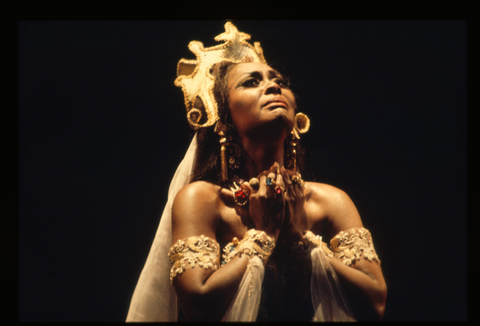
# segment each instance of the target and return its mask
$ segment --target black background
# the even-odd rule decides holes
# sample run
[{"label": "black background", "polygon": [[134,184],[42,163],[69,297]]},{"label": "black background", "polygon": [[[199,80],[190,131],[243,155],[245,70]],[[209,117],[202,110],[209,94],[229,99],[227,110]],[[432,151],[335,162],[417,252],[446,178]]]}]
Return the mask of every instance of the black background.
[{"label": "black background", "polygon": [[[21,321],[125,321],[131,296],[153,240],[167,196],[168,185],[189,144],[192,134],[187,122],[181,89],[173,85],[179,58],[195,59],[187,47],[190,40],[200,40],[207,46],[217,45],[213,38],[224,31],[224,21],[19,21],[19,175],[20,179],[19,312]],[[461,20],[337,21],[234,21],[239,30],[252,35],[252,40],[261,42],[266,60],[277,67],[284,66],[298,96],[298,108],[311,118],[311,130],[301,137],[316,181],[331,184],[347,192],[356,204],[364,224],[371,232],[388,287],[388,296],[384,320],[467,320],[467,242],[466,238],[467,194],[466,22]]]}]

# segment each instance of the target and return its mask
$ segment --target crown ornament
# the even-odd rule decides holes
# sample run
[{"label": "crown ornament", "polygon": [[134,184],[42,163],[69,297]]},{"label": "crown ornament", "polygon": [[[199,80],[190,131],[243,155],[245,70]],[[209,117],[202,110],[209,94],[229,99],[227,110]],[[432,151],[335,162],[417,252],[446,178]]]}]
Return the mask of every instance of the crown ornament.
[{"label": "crown ornament", "polygon": [[[214,96],[214,88],[215,80],[211,73],[212,67],[219,62],[226,61],[235,63],[248,62],[257,62],[266,64],[261,46],[259,42],[255,42],[253,46],[246,41],[250,39],[250,35],[239,31],[233,23],[227,22],[225,25],[225,32],[215,37],[215,42],[224,41],[224,43],[215,46],[204,48],[203,43],[198,41],[191,41],[188,47],[196,56],[195,60],[182,59],[178,62],[177,69],[177,77],[174,83],[177,86],[182,88],[187,112],[187,119],[192,129],[196,130],[214,125],[219,119],[218,106]],[[203,104],[203,108],[198,108],[194,106],[198,98]]]}]

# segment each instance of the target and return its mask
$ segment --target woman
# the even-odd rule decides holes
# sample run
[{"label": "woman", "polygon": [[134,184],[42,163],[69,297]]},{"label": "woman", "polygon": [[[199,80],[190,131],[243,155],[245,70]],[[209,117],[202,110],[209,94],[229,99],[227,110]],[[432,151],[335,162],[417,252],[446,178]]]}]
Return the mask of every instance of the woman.
[{"label": "woman", "polygon": [[[205,49],[200,42],[192,41],[188,47],[197,55],[197,60],[180,60],[175,84],[183,88],[190,125],[198,131],[187,154],[174,179],[183,174],[181,182],[172,181],[170,201],[174,198],[171,210],[168,202],[160,227],[133,297],[127,321],[149,321],[173,319],[200,320],[342,320],[381,319],[385,307],[386,285],[368,231],[364,229],[359,215],[352,201],[343,191],[329,185],[303,181],[297,171],[302,162],[297,150],[299,134],[308,130],[310,120],[303,114],[296,114],[295,98],[286,78],[266,64],[259,42],[253,47],[246,42],[250,35],[239,32],[232,23],[226,23],[226,32],[215,38],[226,42],[218,46]],[[169,276],[174,289],[165,282],[165,250],[167,243],[171,246],[168,256],[172,264]],[[331,241],[333,253],[322,241],[320,235]],[[193,155],[195,160],[192,173]]]}]

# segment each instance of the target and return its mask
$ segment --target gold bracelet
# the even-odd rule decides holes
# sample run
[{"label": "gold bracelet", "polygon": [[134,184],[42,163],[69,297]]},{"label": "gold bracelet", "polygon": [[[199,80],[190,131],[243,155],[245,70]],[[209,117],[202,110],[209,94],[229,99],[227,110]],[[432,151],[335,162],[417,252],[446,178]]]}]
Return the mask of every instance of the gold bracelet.
[{"label": "gold bracelet", "polygon": [[346,231],[342,231],[330,241],[331,248],[334,256],[342,261],[345,265],[351,265],[356,260],[360,260],[362,256],[369,261],[375,260],[381,263],[375,251],[370,232],[364,228],[353,228]]},{"label": "gold bracelet", "polygon": [[250,257],[257,256],[262,260],[264,264],[272,253],[275,246],[275,242],[273,238],[269,236],[263,231],[258,231],[254,229],[249,229],[246,233],[243,239],[239,242],[235,237],[232,242],[228,243],[223,250],[224,254],[223,257],[226,264],[237,255],[245,254]]},{"label": "gold bracelet", "polygon": [[[205,269],[213,268],[214,271],[218,269],[220,265],[220,245],[214,240],[202,235],[199,236],[194,236],[177,241],[170,249],[168,255],[171,265],[172,265],[170,273],[170,281],[172,282],[174,277],[184,272],[186,268],[194,268],[197,264]],[[188,261],[188,265],[184,264]]]}]

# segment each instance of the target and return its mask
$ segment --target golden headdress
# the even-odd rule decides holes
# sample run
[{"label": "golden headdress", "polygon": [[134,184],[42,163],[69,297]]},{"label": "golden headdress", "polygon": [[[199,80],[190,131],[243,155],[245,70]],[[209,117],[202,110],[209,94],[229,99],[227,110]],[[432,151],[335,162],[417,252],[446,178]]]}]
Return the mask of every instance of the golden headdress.
[{"label": "golden headdress", "polygon": [[[264,58],[262,49],[259,42],[255,42],[253,47],[248,41],[251,36],[238,30],[230,21],[225,24],[225,32],[215,37],[215,41],[225,41],[225,43],[210,47],[204,48],[203,43],[198,41],[191,41],[188,47],[196,56],[196,60],[181,59],[178,64],[177,69],[177,77],[175,80],[175,85],[182,88],[184,95],[188,121],[193,130],[211,126],[219,120],[218,111],[218,106],[214,96],[214,86],[215,82],[214,78],[211,74],[211,68],[216,64],[223,61],[227,61],[236,63],[243,62],[255,62],[266,63]],[[203,102],[203,109],[194,107],[195,102],[198,97]]]}]

